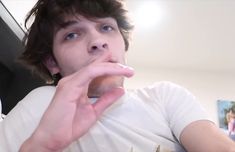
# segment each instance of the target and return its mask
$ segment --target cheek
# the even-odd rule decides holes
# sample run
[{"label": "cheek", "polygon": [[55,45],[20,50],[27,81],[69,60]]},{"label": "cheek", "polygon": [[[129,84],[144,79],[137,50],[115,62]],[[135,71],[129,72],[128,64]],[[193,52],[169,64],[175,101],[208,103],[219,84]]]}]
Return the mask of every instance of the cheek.
[{"label": "cheek", "polygon": [[124,64],[125,56],[125,51],[126,53],[125,48],[125,43],[123,37],[122,36],[118,38],[114,44],[115,49],[117,53],[117,57],[118,55],[121,60],[121,62],[122,60]]},{"label": "cheek", "polygon": [[119,49],[120,50],[124,50],[125,52],[125,43],[123,38],[121,34],[122,33],[119,33],[115,35],[111,38],[110,37],[106,39],[109,39],[109,44],[112,44],[114,47]]},{"label": "cheek", "polygon": [[54,52],[53,52],[55,56],[56,59],[58,59],[58,62],[64,63],[66,63],[64,64],[69,63],[75,60],[76,62],[78,59],[79,58],[77,57],[84,56],[84,51],[80,51],[85,49],[83,48],[79,45],[75,45],[74,43],[66,43],[68,44],[59,45],[59,47],[54,47]]},{"label": "cheek", "polygon": [[80,52],[77,50],[80,49],[76,47],[76,50],[75,47],[59,46],[61,47],[54,47],[54,51],[53,51],[55,59],[56,59],[59,69],[60,67],[60,72],[62,76],[65,76],[73,73],[78,70],[84,59],[82,58]]},{"label": "cheek", "polygon": [[121,48],[125,51],[125,42],[123,37],[120,32],[119,41],[120,43],[119,44]]}]

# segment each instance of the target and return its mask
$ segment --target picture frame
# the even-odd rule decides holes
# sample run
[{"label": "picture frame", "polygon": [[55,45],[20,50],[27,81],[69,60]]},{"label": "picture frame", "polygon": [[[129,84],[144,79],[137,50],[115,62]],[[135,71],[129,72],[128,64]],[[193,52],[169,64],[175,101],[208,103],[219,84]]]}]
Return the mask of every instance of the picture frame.
[{"label": "picture frame", "polygon": [[229,100],[219,100],[217,101],[218,113],[219,127],[232,139],[235,141],[235,101]]}]

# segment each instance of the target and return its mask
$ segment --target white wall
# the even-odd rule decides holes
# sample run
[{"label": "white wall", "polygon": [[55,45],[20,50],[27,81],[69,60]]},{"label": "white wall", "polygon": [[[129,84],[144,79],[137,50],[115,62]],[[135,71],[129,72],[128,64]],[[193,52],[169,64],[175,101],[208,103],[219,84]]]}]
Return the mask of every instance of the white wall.
[{"label": "white wall", "polygon": [[126,88],[135,88],[145,86],[154,82],[159,81],[165,81],[165,80],[173,82],[185,87],[192,92],[201,103],[207,110],[213,121],[218,125],[217,106],[217,100],[221,99],[234,100],[235,102],[235,84],[234,77],[235,79],[235,74],[227,73],[216,72],[200,71],[177,70],[171,69],[159,69],[155,68],[155,70],[151,70],[151,68],[146,68],[142,69],[136,69],[135,76],[126,80]]}]

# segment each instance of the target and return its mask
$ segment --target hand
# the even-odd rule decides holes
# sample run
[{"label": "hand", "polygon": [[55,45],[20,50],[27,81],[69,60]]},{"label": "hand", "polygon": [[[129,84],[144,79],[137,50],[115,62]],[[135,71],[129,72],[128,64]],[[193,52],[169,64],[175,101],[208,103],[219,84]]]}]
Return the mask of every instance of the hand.
[{"label": "hand", "polygon": [[22,151],[26,151],[30,149],[29,147],[37,147],[38,150],[42,149],[45,151],[58,151],[62,150],[75,140],[78,139],[88,131],[91,126],[95,124],[99,117],[105,109],[115,102],[118,98],[124,94],[124,90],[121,88],[114,88],[100,96],[96,103],[93,104],[89,103],[87,93],[88,95],[88,88],[91,81],[97,77],[107,75],[122,76],[129,77],[133,75],[133,70],[117,63],[111,63],[106,61],[110,60],[108,55],[105,55],[100,58],[87,66],[81,69],[77,72],[64,78],[59,81],[56,91],[51,103],[42,118],[39,125],[36,130],[33,134],[23,145],[21,149]]}]

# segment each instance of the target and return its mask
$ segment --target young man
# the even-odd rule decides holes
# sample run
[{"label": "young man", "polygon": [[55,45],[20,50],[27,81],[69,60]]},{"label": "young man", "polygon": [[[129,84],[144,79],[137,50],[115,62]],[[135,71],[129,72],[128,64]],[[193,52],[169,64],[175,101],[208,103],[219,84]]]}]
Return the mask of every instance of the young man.
[{"label": "young man", "polygon": [[128,48],[128,36],[132,27],[126,18],[122,3],[118,0],[39,0],[29,15],[28,19],[35,15],[34,21],[30,28],[26,41],[26,49],[22,58],[31,65],[43,76],[48,79],[53,79],[55,74],[62,77],[56,86],[47,86],[36,89],[27,95],[10,113],[1,124],[0,129],[1,133],[0,150],[25,152],[30,151],[49,151],[108,152],[166,152],[170,151],[217,152],[235,151],[235,144],[218,129],[213,123],[209,121],[203,109],[188,91],[181,87],[167,82],[157,83],[148,87],[131,91],[123,90],[123,77],[131,77],[134,73],[132,69],[125,65],[125,52]]}]

